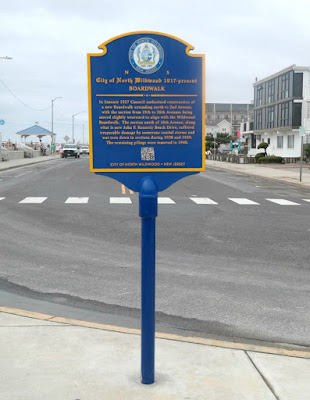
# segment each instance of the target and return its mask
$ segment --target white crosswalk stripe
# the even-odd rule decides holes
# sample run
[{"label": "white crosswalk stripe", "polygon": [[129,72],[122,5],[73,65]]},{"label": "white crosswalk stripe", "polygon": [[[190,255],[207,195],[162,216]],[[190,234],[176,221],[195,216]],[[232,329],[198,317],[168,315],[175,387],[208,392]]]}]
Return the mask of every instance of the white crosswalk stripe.
[{"label": "white crosswalk stripe", "polygon": [[202,198],[194,197],[190,197],[191,200],[197,204],[202,204],[213,205],[217,205],[218,203],[214,201],[209,198]]},{"label": "white crosswalk stripe", "polygon": [[268,201],[275,203],[279,205],[299,205],[301,204],[297,203],[284,199],[265,199]]},{"label": "white crosswalk stripe", "polygon": [[230,198],[228,199],[240,205],[259,205],[259,203],[253,201],[246,198]]},{"label": "white crosswalk stripe", "polygon": [[5,197],[0,197],[0,201],[5,199]]},{"label": "white crosswalk stripe", "polygon": [[39,204],[44,202],[47,198],[48,197],[27,197],[25,198],[21,201],[18,203],[29,204]]},{"label": "white crosswalk stripe", "polygon": [[303,201],[310,202],[310,199],[303,199]]},{"label": "white crosswalk stripe", "polygon": [[110,204],[131,204],[132,202],[133,201],[129,198],[131,197],[110,197]]},{"label": "white crosswalk stripe", "polygon": [[87,204],[89,199],[89,197],[70,197],[64,202],[67,204]]},{"label": "white crosswalk stripe", "polygon": [[175,204],[175,203],[171,198],[167,197],[158,197],[158,204]]}]

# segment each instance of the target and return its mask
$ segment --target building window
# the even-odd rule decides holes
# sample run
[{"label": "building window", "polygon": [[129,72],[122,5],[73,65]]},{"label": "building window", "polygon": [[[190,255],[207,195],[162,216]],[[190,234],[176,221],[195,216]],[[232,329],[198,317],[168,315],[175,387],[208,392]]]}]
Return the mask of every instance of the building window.
[{"label": "building window", "polygon": [[294,73],[293,78],[293,96],[296,97],[302,98],[303,96],[303,73]]},{"label": "building window", "polygon": [[227,119],[228,121],[229,117],[228,114],[227,116],[226,114],[225,119]]},{"label": "building window", "polygon": [[211,115],[209,113],[207,116],[208,121],[209,120],[211,120]]},{"label": "building window", "polygon": [[292,126],[297,128],[297,127],[301,126],[302,122],[301,124],[302,105],[302,103],[293,103],[292,116]]},{"label": "building window", "polygon": [[261,109],[256,111],[256,128],[257,130],[261,130],[262,128],[262,111]]},{"label": "building window", "polygon": [[274,128],[274,106],[272,107],[268,107],[267,110],[267,129],[270,128]]},{"label": "building window", "polygon": [[281,127],[288,126],[289,107],[289,104],[290,103],[286,102],[279,105],[280,110],[279,115],[280,115],[279,126]]},{"label": "building window", "polygon": [[257,93],[256,106],[259,106],[263,104],[263,87],[262,85],[257,87]]},{"label": "building window", "polygon": [[287,148],[294,148],[294,135],[288,135],[287,138]]},{"label": "building window", "polygon": [[288,98],[289,96],[289,73],[283,74],[285,75],[280,76],[280,91],[281,89],[280,97],[281,99]]},{"label": "building window", "polygon": [[274,99],[275,85],[275,80],[273,79],[269,81],[268,80],[267,87],[267,103],[269,103],[269,104],[275,101]]},{"label": "building window", "polygon": [[253,134],[251,134],[251,148],[254,149],[252,148],[256,149],[256,136]]},{"label": "building window", "polygon": [[283,136],[277,136],[277,148],[282,149],[283,147]]}]

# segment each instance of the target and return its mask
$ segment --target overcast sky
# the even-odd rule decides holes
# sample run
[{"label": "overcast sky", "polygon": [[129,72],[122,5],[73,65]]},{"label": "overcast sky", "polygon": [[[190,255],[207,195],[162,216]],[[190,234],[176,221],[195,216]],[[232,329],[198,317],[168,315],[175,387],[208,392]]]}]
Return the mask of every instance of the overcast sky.
[{"label": "overcast sky", "polygon": [[[310,66],[310,33],[309,26],[310,2],[303,0],[223,0],[219,1],[197,0],[157,0],[151,1],[61,0],[11,0],[1,3],[0,32],[0,57],[10,56],[12,60],[0,59],[0,79],[19,99],[18,101],[0,81],[0,119],[5,120],[5,125],[0,126],[3,140],[16,140],[16,132],[38,123],[47,129],[51,130],[51,100],[59,96],[63,97],[54,101],[54,131],[61,142],[66,134],[71,137],[73,114],[88,110],[86,54],[100,52],[97,48],[100,44],[120,34],[135,31],[155,31],[171,34],[193,45],[195,53],[204,53],[206,58],[206,102],[239,103],[249,103],[253,98],[253,84],[255,77],[261,79],[292,64]],[[84,125],[85,142],[88,134],[88,112],[75,116],[75,139],[81,140]],[[47,109],[44,111],[36,111],[32,109]]]}]

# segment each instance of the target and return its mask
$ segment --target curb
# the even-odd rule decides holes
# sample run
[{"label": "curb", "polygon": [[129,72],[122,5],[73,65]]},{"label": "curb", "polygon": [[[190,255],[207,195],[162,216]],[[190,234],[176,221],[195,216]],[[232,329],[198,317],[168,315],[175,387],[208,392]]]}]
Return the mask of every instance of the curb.
[{"label": "curb", "polygon": [[55,158],[40,160],[27,163],[19,165],[13,165],[3,168],[1,168],[1,164],[4,162],[5,164],[5,161],[2,161],[0,164],[0,172],[16,168],[24,167],[27,166],[37,164],[44,162],[52,161],[59,158],[55,157]]},{"label": "curb", "polygon": [[310,189],[310,184],[306,183],[298,182],[292,182],[288,180],[274,177],[271,177],[263,176],[254,172],[247,171],[241,170],[237,170],[231,169],[225,166],[213,165],[207,165],[206,163],[206,172],[208,168],[220,170],[237,174],[240,174],[248,176],[254,176],[262,179],[266,179],[271,181],[275,181],[283,184],[287,184],[296,187],[301,188]]},{"label": "curb", "polygon": [[[158,339],[170,340],[175,341],[224,348],[236,350],[247,351],[284,356],[298,358],[310,359],[310,350],[294,350],[282,348],[275,348],[268,346],[253,345],[249,344],[231,342],[195,337],[184,337],[179,335],[162,333],[156,332],[154,336]],[[137,329],[133,329],[110,325],[60,317],[25,310],[6,307],[0,307],[0,312],[16,315],[18,316],[59,323],[89,328],[134,335],[141,335],[141,331]]]}]

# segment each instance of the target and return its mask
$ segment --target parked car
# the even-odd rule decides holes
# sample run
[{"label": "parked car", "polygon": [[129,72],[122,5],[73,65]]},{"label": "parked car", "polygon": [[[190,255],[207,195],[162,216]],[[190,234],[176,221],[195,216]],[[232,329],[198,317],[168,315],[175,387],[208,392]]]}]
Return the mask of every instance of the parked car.
[{"label": "parked car", "polygon": [[88,154],[89,156],[89,147],[87,146],[80,146],[80,153],[83,154]]},{"label": "parked car", "polygon": [[65,144],[63,148],[61,153],[61,157],[63,158],[72,157],[79,158],[80,156],[80,151],[79,147],[75,144]]}]

